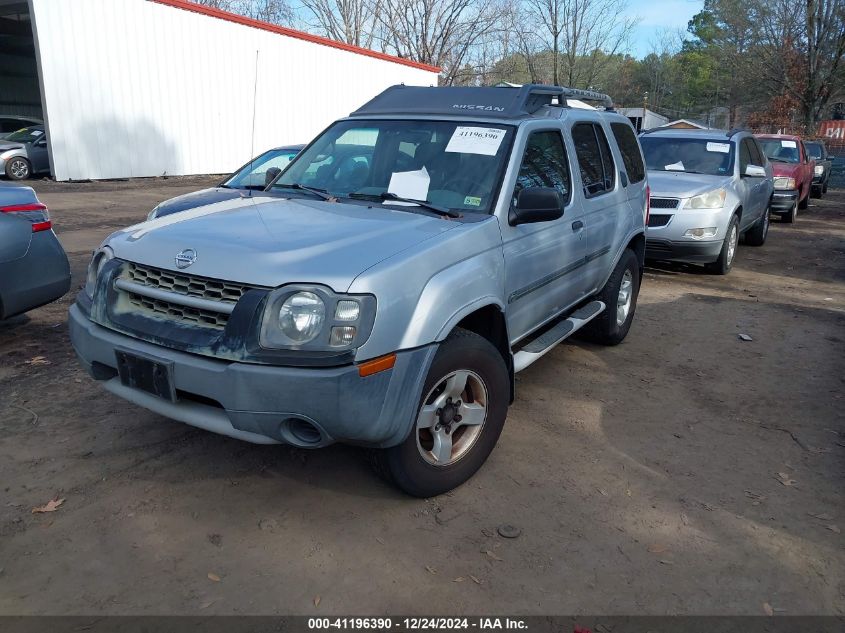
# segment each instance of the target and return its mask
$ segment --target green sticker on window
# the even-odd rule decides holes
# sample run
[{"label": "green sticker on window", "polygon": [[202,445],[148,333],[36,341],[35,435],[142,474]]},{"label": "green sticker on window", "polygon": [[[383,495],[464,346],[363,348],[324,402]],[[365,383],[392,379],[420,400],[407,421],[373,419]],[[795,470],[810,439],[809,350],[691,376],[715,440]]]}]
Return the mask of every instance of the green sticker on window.
[{"label": "green sticker on window", "polygon": [[464,199],[464,205],[479,206],[481,205],[481,197],[466,196]]}]

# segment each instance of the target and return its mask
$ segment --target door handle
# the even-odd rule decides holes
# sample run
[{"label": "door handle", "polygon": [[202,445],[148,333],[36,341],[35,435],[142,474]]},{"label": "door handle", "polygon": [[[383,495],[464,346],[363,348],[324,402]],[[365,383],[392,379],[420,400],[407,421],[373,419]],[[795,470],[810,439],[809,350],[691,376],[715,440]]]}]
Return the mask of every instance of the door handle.
[{"label": "door handle", "polygon": [[572,228],[573,232],[579,231],[579,230],[583,229],[584,225],[582,221],[578,220],[572,222]]}]

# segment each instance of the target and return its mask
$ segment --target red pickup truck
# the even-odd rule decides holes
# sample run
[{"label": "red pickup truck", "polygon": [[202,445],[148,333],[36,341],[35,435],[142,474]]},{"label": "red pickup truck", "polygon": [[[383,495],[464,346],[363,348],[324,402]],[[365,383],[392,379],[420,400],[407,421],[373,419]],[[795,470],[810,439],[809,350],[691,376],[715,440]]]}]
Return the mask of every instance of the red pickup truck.
[{"label": "red pickup truck", "polygon": [[774,192],[770,208],[772,213],[779,214],[783,221],[791,223],[795,221],[799,209],[806,209],[810,196],[814,174],[815,162],[808,154],[801,137],[792,135],[758,135],[757,138],[772,165],[774,178]]}]

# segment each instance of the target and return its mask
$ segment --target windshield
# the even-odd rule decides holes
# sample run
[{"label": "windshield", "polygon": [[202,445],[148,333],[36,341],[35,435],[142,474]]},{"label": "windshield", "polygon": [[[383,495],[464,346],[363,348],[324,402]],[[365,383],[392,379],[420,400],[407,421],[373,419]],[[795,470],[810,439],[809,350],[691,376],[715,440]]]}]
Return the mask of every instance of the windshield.
[{"label": "windshield", "polygon": [[303,186],[322,191],[338,197],[364,197],[380,203],[389,194],[405,198],[424,201],[450,210],[488,212],[492,209],[514,129],[510,126],[453,122],[409,120],[377,121],[338,121],[301,153],[275,184],[273,189]]},{"label": "windshield", "polygon": [[758,138],[764,152],[769,159],[780,162],[797,163],[800,161],[800,156],[797,141],[786,139],[774,139]]},{"label": "windshield", "polygon": [[821,159],[823,155],[822,146],[820,143],[811,142],[809,143],[805,143],[805,147],[809,156],[815,159]]},{"label": "windshield", "polygon": [[44,130],[34,127],[20,129],[6,137],[6,141],[29,143],[37,141],[40,137],[44,135]]},{"label": "windshield", "polygon": [[721,176],[732,173],[734,157],[734,144],[727,140],[723,141],[694,138],[656,137],[647,135],[640,138],[648,169],[654,171],[673,171]]},{"label": "windshield", "polygon": [[260,155],[233,175],[222,184],[227,187],[241,189],[257,188],[264,189],[271,180],[291,162],[299,151],[288,149],[286,150],[272,150]]}]

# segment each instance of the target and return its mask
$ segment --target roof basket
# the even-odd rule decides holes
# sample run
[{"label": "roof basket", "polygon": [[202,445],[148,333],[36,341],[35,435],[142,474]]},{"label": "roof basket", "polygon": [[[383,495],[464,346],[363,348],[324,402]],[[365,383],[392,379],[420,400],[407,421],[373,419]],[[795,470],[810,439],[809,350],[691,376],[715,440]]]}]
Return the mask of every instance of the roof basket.
[{"label": "roof basket", "polygon": [[545,106],[568,107],[567,98],[601,102],[608,111],[613,109],[612,99],[608,95],[592,91],[550,85],[528,84],[517,87],[463,87],[459,86],[437,87],[424,87],[400,85],[390,87],[350,115],[355,116],[394,114],[475,114],[495,118],[517,118],[529,116]]}]

